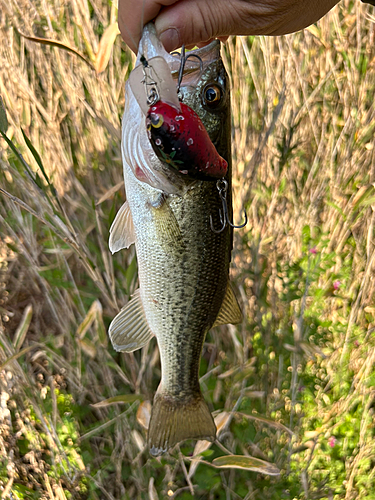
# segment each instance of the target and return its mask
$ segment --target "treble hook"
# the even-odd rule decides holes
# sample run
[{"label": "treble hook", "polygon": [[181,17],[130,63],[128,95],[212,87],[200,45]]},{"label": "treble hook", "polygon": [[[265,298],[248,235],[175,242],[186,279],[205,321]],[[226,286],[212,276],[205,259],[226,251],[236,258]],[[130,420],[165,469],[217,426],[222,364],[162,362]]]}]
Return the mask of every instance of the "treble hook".
[{"label": "treble hook", "polygon": [[186,61],[190,58],[194,57],[198,59],[200,64],[200,71],[204,70],[203,69],[203,62],[200,56],[196,54],[192,53],[185,54],[185,45],[183,44],[181,48],[181,62],[178,75],[177,89],[177,93],[181,92],[180,91],[180,87],[182,82],[184,70],[186,63]]},{"label": "treble hook", "polygon": [[234,225],[230,220],[226,198],[227,197],[228,183],[224,178],[217,180],[216,186],[222,203],[223,215],[220,209],[219,212],[220,220],[222,227],[218,230],[214,228],[213,223],[212,215],[210,215],[210,226],[212,231],[217,234],[221,233],[225,228],[227,224],[233,228],[242,228],[246,225],[248,221],[246,212],[244,209],[244,214],[245,222],[240,225]]}]

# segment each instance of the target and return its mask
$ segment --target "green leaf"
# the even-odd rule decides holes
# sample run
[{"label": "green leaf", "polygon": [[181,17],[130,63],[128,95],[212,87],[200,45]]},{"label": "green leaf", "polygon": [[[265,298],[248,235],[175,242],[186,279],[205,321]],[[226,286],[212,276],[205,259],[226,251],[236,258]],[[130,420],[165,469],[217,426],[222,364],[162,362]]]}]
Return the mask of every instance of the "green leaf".
[{"label": "green leaf", "polygon": [[1,129],[1,126],[0,128],[0,133],[9,146],[12,150],[13,152],[21,162],[24,166],[27,165],[21,154],[19,152],[13,143],[5,134]]},{"label": "green leaf", "polygon": [[24,159],[23,157],[16,147],[13,143],[6,135],[1,129],[1,126],[0,129],[0,133],[11,149],[16,156],[25,168],[27,172],[31,179],[35,182],[35,179],[30,167]]},{"label": "green leaf", "polygon": [[127,288],[129,294],[130,292],[130,288],[132,283],[136,276],[137,272],[137,261],[136,256],[134,256],[131,262],[128,267],[127,266],[125,277],[126,275]]},{"label": "green leaf", "polygon": [[213,460],[212,465],[218,468],[233,468],[253,471],[263,473],[269,475],[279,475],[280,473],[279,469],[275,465],[265,461],[252,457],[245,456],[239,455],[230,455],[217,458]]},{"label": "green leaf", "polygon": [[48,184],[49,184],[49,179],[46,173],[40,156],[36,149],[34,147],[30,140],[26,135],[23,129],[21,127],[21,131],[23,135],[25,141],[28,147],[36,161],[42,172],[44,177]]},{"label": "green leaf", "polygon": [[279,189],[279,194],[283,194],[285,190],[286,186],[286,179],[287,178],[283,177],[280,182]]},{"label": "green leaf", "polygon": [[129,404],[139,400],[140,401],[144,399],[144,395],[134,394],[126,394],[124,395],[120,395],[112,397],[91,405],[91,406],[96,408],[110,406],[110,405],[119,404]]},{"label": "green leaf", "polygon": [[215,453],[214,450],[209,450],[211,449],[207,450],[206,450],[200,453],[200,457],[201,456],[206,458],[211,456]]},{"label": "green leaf", "polygon": [[5,134],[7,131],[9,125],[8,123],[6,111],[1,94],[0,96],[0,131]]},{"label": "green leaf", "polygon": [[[45,170],[40,156],[38,152],[33,145],[30,140],[26,135],[23,129],[21,128],[22,133],[25,141],[27,145],[38,165],[49,188],[51,193],[55,198],[61,211],[62,209],[60,202],[58,198],[56,189],[51,182]],[[51,205],[53,210],[51,202],[48,195],[45,190],[44,186],[40,177],[37,172],[34,177],[26,163],[27,162],[23,162],[25,165],[29,174],[36,184],[38,188],[42,190],[46,196],[48,201]]]},{"label": "green leaf", "polygon": [[39,174],[38,175],[38,171],[37,173],[36,171],[34,181],[36,185],[37,185],[39,189],[43,190],[44,185]]}]

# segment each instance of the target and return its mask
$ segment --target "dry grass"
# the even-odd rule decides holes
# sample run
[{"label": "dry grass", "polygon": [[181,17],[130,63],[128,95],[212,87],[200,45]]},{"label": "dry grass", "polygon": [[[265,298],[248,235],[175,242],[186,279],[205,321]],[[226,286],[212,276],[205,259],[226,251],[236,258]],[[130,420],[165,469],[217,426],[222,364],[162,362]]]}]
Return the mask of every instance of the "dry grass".
[{"label": "dry grass", "polygon": [[[130,67],[131,57],[117,37],[106,70],[98,75],[86,62],[59,48],[33,43],[18,34],[56,39],[80,52],[94,66],[102,32],[115,21],[116,9],[101,0],[20,2],[0,0],[0,88],[10,124],[7,134],[19,148],[32,170],[42,175],[22,136],[21,127],[39,153],[54,190],[43,181],[33,182],[20,161],[0,138],[1,188],[10,194],[0,197],[1,333],[0,344],[1,398],[0,477],[4,498],[101,499],[190,498],[193,490],[198,498],[219,499],[323,498],[370,499],[375,485],[373,455],[375,441],[373,420],[374,340],[374,218],[375,112],[373,101],[375,82],[375,14],[371,7],[345,1],[316,26],[295,35],[277,38],[230,39],[224,54],[232,82],[235,217],[245,205],[250,221],[245,230],[236,233],[232,272],[247,318],[241,328],[225,327],[209,335],[202,358],[202,387],[214,410],[241,411],[252,419],[232,413],[220,435],[220,442],[233,452],[252,455],[275,463],[283,471],[280,479],[235,470],[220,472],[202,465],[187,477],[193,448],[187,445],[164,459],[150,459],[144,443],[149,404],[124,398],[121,404],[89,406],[118,395],[137,394],[150,401],[161,375],[155,342],[135,355],[115,354],[107,343],[106,326],[137,286],[134,250],[110,256],[107,245],[109,225],[123,201],[122,174],[119,143],[124,81]],[[292,439],[283,425],[294,431]]]}]

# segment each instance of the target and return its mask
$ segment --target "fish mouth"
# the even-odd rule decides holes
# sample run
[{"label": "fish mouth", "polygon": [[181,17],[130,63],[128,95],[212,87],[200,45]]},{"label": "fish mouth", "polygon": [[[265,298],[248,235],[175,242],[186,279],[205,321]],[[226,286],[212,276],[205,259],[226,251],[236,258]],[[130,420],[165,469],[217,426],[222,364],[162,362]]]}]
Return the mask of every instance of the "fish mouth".
[{"label": "fish mouth", "polygon": [[[160,41],[153,23],[148,23],[144,28],[138,51],[136,63],[126,84],[127,97],[125,103],[125,109],[122,132],[123,144],[122,148],[124,164],[128,165],[137,179],[164,193],[181,196],[192,187],[196,180],[177,171],[155,153],[145,126],[144,118],[158,101],[173,107],[177,110],[181,110],[180,103],[185,100],[185,104],[194,111],[202,121],[208,112],[203,106],[201,101],[203,86],[212,73],[216,75],[219,66],[224,71],[221,60],[220,49],[221,44],[219,40],[212,41],[209,45],[190,51],[183,57],[178,53],[168,53]],[[216,149],[219,132],[212,125],[209,131],[203,120],[203,125],[208,133],[210,140]],[[136,174],[137,169],[144,174],[142,179]],[[211,122],[220,124],[220,120],[214,120],[211,116]],[[178,78],[182,67],[182,78]]]},{"label": "fish mouth", "polygon": [[[157,34],[154,23],[150,22],[144,27],[143,34],[139,45],[136,66],[141,64],[140,56],[144,56],[146,60],[159,56],[163,57],[168,64],[170,68],[172,76],[177,82],[181,64],[181,56],[179,52],[174,52],[170,53],[166,51]],[[199,79],[201,75],[209,65],[220,58],[220,46],[221,44],[219,40],[215,40],[203,47],[191,50],[186,53],[188,57],[185,62],[182,81],[182,85],[194,85]]]}]

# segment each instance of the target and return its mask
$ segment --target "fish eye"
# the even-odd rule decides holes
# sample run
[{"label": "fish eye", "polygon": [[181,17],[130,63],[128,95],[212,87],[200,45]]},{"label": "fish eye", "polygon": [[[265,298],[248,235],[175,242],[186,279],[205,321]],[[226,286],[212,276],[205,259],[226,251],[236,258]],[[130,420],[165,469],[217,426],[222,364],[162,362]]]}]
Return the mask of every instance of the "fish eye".
[{"label": "fish eye", "polygon": [[223,96],[223,92],[222,88],[218,84],[212,83],[207,85],[206,86],[203,91],[203,99],[204,103],[208,108],[212,109],[217,108],[222,101]]},{"label": "fish eye", "polygon": [[151,113],[150,116],[150,122],[152,127],[155,128],[160,128],[164,122],[163,116],[159,114],[153,113]]}]

